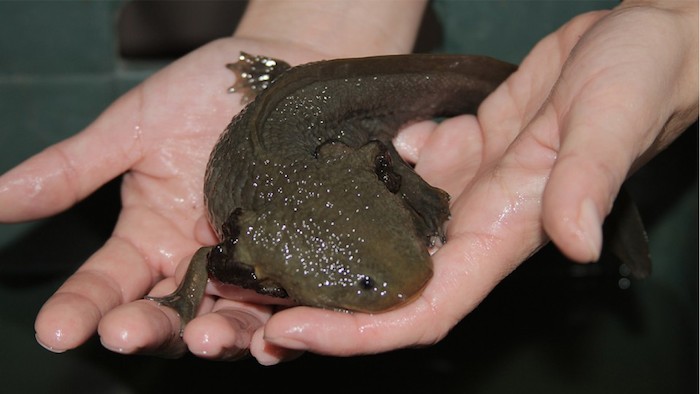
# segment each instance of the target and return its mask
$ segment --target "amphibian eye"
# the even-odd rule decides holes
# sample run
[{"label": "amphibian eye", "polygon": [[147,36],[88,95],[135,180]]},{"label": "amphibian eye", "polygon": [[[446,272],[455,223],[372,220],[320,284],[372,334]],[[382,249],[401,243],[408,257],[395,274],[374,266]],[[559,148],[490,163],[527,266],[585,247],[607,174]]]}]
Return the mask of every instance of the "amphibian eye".
[{"label": "amphibian eye", "polygon": [[359,284],[362,289],[366,290],[370,290],[374,288],[374,281],[371,277],[364,275],[359,279]]},{"label": "amphibian eye", "polygon": [[396,193],[399,191],[401,183],[401,176],[393,171],[391,157],[388,153],[383,153],[376,156],[374,161],[375,167],[375,172],[379,180],[383,182],[387,188],[392,193]]}]

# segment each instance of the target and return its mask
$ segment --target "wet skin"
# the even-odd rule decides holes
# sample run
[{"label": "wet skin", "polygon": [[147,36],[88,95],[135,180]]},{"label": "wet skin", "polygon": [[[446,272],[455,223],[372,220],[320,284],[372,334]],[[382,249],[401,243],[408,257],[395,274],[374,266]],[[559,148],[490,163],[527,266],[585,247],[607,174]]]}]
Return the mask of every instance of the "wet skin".
[{"label": "wet skin", "polygon": [[184,324],[194,317],[209,278],[255,290],[260,293],[278,297],[288,297],[298,304],[324,308],[375,313],[397,307],[418,294],[432,276],[432,264],[428,249],[446,238],[442,228],[449,215],[448,194],[424,182],[398,155],[391,141],[401,127],[418,120],[476,112],[479,103],[514,71],[516,66],[486,57],[447,55],[408,55],[323,61],[291,68],[282,61],[242,54],[239,62],[228,66],[240,75],[233,91],[243,91],[247,98],[257,97],[230,123],[213,150],[205,174],[204,194],[209,220],[222,242],[218,245],[202,248],[196,252],[180,287],[172,295],[152,299],[177,310]]}]

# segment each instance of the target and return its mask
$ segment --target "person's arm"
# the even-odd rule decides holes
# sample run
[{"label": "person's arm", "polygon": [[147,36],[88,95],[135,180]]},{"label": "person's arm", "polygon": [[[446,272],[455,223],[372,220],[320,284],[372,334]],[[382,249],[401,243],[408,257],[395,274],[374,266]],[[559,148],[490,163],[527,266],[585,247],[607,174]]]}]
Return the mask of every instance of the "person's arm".
[{"label": "person's arm", "polygon": [[[344,0],[322,1],[305,0],[299,1],[257,0],[249,3],[244,17],[237,27],[234,36],[243,39],[251,39],[258,42],[288,43],[305,51],[319,52],[333,58],[409,53],[413,47],[427,0],[386,1],[366,0],[348,1]],[[264,54],[273,57],[277,54]],[[284,59],[293,62],[295,59]]]}]

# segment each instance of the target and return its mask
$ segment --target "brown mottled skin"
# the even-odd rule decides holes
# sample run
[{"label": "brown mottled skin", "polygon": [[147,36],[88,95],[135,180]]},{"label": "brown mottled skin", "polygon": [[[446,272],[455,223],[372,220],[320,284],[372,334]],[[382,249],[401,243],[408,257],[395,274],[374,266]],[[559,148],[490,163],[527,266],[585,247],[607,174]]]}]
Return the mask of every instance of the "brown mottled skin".
[{"label": "brown mottled skin", "polygon": [[[150,298],[176,309],[185,323],[193,318],[209,277],[279,297],[289,297],[299,304],[325,308],[378,313],[400,305],[419,293],[433,274],[428,248],[437,240],[445,241],[442,226],[449,216],[448,194],[425,183],[399,156],[391,142],[397,131],[408,123],[428,118],[476,112],[480,102],[513,72],[516,66],[486,57],[449,55],[405,55],[323,61],[291,68],[284,62],[242,54],[239,62],[228,66],[239,73],[239,82],[231,89],[257,93],[257,97],[229,124],[211,154],[205,178],[204,194],[210,222],[222,241],[219,245],[202,248],[196,253],[180,288],[168,297]],[[268,77],[275,83],[261,87]]]}]

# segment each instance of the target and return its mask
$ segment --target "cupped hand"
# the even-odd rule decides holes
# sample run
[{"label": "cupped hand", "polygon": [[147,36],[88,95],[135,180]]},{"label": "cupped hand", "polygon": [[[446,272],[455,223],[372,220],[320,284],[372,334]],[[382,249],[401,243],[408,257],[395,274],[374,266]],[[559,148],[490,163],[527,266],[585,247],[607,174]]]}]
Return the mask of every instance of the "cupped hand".
[{"label": "cupped hand", "polygon": [[[202,199],[203,174],[212,146],[232,117],[241,109],[239,95],[226,94],[236,78],[224,65],[236,60],[240,50],[262,53],[273,53],[297,63],[320,59],[321,55],[302,50],[293,51],[290,46],[259,45],[251,41],[229,38],[213,42],[167,67],[119,99],[82,132],[38,154],[0,177],[0,222],[13,222],[45,217],[67,208],[110,180],[124,173],[122,189],[122,210],[111,238],[61,286],[42,308],[35,323],[37,340],[45,347],[58,352],[77,347],[98,330],[102,343],[108,348],[125,353],[148,353],[175,357],[188,349],[205,357],[231,359],[246,353],[253,333],[272,315],[268,306],[246,302],[245,293],[216,300],[210,295],[203,303],[202,315],[188,326],[182,342],[179,335],[180,323],[174,312],[141,298],[147,293],[166,294],[175,288],[175,268],[204,243],[211,244],[213,236],[200,219],[204,213]],[[268,354],[276,360],[288,353],[268,346],[257,354],[262,360]]]},{"label": "cupped hand", "polygon": [[482,104],[477,117],[461,116],[434,126],[423,122],[400,135],[396,144],[415,162],[417,171],[432,184],[448,191],[453,198],[447,232],[448,241],[433,257],[436,273],[419,299],[404,307],[378,315],[346,314],[301,307],[288,309],[273,315],[253,339],[253,348],[258,340],[287,348],[337,355],[372,353],[437,342],[487,295],[499,281],[550,239],[570,258],[584,263],[597,260],[601,246],[601,225],[626,175],[666,146],[698,117],[697,4],[687,3],[689,10],[670,10],[626,4],[611,12],[601,11],[579,16],[540,42],[511,77]]}]

